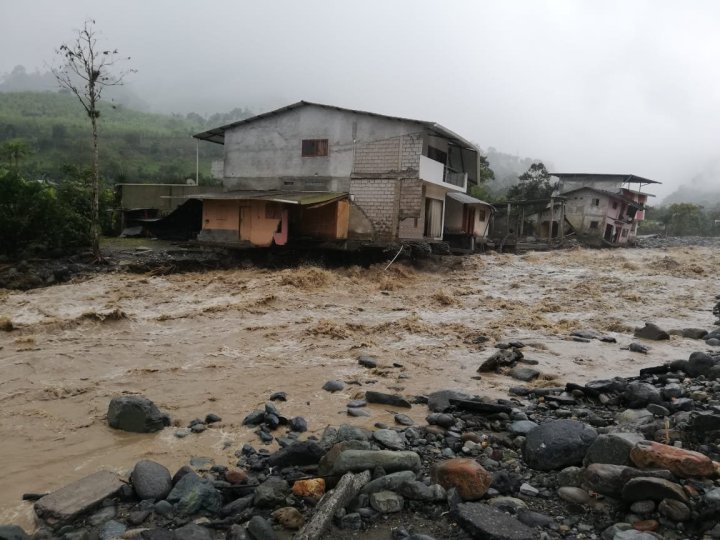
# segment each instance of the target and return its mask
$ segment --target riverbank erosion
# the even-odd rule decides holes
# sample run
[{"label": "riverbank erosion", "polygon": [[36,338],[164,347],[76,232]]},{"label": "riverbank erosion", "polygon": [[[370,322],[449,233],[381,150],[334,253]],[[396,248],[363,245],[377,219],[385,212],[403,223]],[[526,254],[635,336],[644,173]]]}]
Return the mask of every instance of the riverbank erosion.
[{"label": "riverbank erosion", "polygon": [[[404,267],[328,270],[312,267],[278,271],[248,269],[167,276],[100,276],[87,281],[21,293],[3,293],[1,312],[9,329],[0,333],[4,376],[2,432],[3,455],[14,456],[6,468],[12,493],[2,495],[3,522],[22,522],[31,518],[31,504],[18,502],[23,493],[51,491],[103,468],[126,476],[143,459],[155,461],[174,472],[193,456],[211,459],[212,481],[222,481],[218,467],[248,469],[235,454],[249,443],[258,455],[275,453],[288,427],[283,423],[278,434],[242,422],[251,410],[263,410],[272,393],[285,391],[287,401],[277,408],[288,421],[301,416],[309,428],[297,438],[324,440],[327,426],[348,425],[356,429],[397,431],[396,415],[406,415],[405,448],[418,454],[425,467],[425,452],[408,448],[407,429],[423,429],[417,440],[426,440],[427,407],[416,400],[446,387],[474,398],[511,400],[505,421],[510,421],[515,407],[538,424],[523,408],[538,400],[569,410],[571,421],[575,407],[562,406],[562,392],[542,393],[572,381],[580,385],[612,375],[637,376],[639,369],[688,358],[689,351],[713,352],[713,344],[688,330],[712,330],[711,300],[717,292],[718,255],[710,249],[692,248],[612,252],[569,251],[518,256],[502,255],[456,259],[438,271],[418,271]],[[172,418],[172,426],[151,435],[115,431],[106,424],[107,403],[116,395],[149,397]],[[399,396],[413,406],[408,409],[372,401],[364,407],[347,407],[352,401],[363,401],[368,391]],[[522,352],[518,363],[478,373],[477,368],[500,350]],[[668,332],[668,339],[653,342],[634,333],[650,321]],[[211,413],[223,418],[193,432],[193,421]],[[416,480],[435,490],[430,469],[415,470]],[[532,393],[508,395],[509,389],[525,383]],[[376,360],[371,369],[357,362],[362,354]],[[435,450],[449,448],[458,456],[479,457],[443,444]],[[334,392],[321,389],[330,380],[343,384]],[[270,433],[272,439],[263,444],[262,433]],[[176,432],[187,429],[191,434],[181,438]],[[543,484],[527,483],[542,493]],[[380,447],[373,434],[368,444]],[[528,384],[512,377],[530,377]]]}]

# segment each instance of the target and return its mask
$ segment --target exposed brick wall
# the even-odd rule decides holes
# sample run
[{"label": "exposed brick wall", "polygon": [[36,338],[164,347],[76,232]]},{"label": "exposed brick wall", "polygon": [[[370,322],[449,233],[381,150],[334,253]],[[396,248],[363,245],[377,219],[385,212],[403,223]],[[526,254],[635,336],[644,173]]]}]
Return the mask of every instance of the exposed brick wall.
[{"label": "exposed brick wall", "polygon": [[354,197],[354,203],[361,208],[373,224],[376,234],[376,240],[382,241],[395,239],[398,221],[398,203],[400,192],[400,182],[393,178],[352,178],[350,184],[350,192]]},{"label": "exposed brick wall", "polygon": [[391,172],[398,172],[417,171],[419,167],[419,162],[423,144],[421,135],[405,135],[405,136],[364,143],[356,144],[353,170],[354,174],[379,174]]},{"label": "exposed brick wall", "polygon": [[423,189],[422,182],[416,178],[405,178],[400,180],[400,194],[399,219],[412,218],[419,218],[423,207]]},{"label": "exposed brick wall", "polygon": [[376,174],[399,170],[400,166],[400,138],[393,138],[372,142],[357,145],[355,149],[354,173],[361,173]]},{"label": "exposed brick wall", "polygon": [[419,135],[407,135],[402,138],[401,170],[406,171],[411,170],[418,171],[419,169],[419,162],[423,147],[423,138]]}]

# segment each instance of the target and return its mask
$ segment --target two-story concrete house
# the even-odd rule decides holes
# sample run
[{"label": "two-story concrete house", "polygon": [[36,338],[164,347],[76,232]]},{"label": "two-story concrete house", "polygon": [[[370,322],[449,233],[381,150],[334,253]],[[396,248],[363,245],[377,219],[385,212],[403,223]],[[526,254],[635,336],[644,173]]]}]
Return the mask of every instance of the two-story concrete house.
[{"label": "two-story concrete house", "polygon": [[559,179],[557,191],[565,203],[564,217],[570,223],[577,234],[582,237],[600,239],[606,243],[614,245],[626,244],[636,236],[638,223],[644,219],[644,210],[647,198],[655,196],[642,191],[643,186],[661,183],[633,175],[603,174],[551,173]]},{"label": "two-story concrete house", "polygon": [[486,234],[491,205],[466,196],[467,186],[478,182],[478,150],[472,143],[437,123],[389,116],[302,101],[273,111],[197,134],[195,138],[224,145],[222,175],[225,192],[197,195],[203,202],[203,228],[198,238],[205,241],[239,245],[264,246],[311,242],[322,242],[345,247],[356,245],[387,245],[406,240],[441,241],[447,224],[451,222],[453,234],[462,233],[475,237]]}]

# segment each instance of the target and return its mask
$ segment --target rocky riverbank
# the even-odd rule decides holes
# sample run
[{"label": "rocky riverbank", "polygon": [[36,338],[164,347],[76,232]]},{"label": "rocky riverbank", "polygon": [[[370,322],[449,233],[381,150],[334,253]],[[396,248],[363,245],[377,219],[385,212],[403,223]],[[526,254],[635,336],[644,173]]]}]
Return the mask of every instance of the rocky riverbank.
[{"label": "rocky riverbank", "polygon": [[[683,359],[641,370],[637,377],[619,377],[557,387],[530,384],[511,388],[507,399],[491,400],[450,390],[412,397],[370,391],[346,404],[348,417],[360,415],[368,402],[381,403],[394,413],[394,425],[376,424],[374,431],[346,424],[325,429],[321,437],[304,437],[308,422],[283,408],[287,396],[282,390],[268,396],[264,407],[246,415],[242,423],[255,427],[258,442],[236,449],[237,462],[231,468],[198,456],[173,473],[159,463],[142,459],[125,477],[103,470],[49,494],[29,494],[40,524],[34,539],[103,540],[140,537],[146,540],[272,539],[277,538],[507,539],[562,538],[643,539],[720,538],[720,448],[720,355],[716,349],[720,335],[717,320],[714,327],[682,331],[698,340],[698,350]],[[189,437],[223,423],[221,418],[211,412],[183,427],[167,428],[171,420],[146,399],[125,396],[111,401],[107,420],[113,428],[146,433],[173,428],[175,437]],[[497,343],[497,351],[478,367],[480,371],[497,370],[518,376],[517,370],[528,370],[522,342]],[[638,354],[648,341],[667,339],[669,334],[651,324],[636,330]],[[22,540],[27,537],[22,529],[8,526],[0,528],[0,539]],[[403,411],[426,407],[426,422],[418,425]],[[369,371],[377,368],[376,360],[362,354],[357,363]],[[577,340],[605,339],[594,332],[574,332]],[[329,393],[341,389],[343,381],[329,381],[322,387]],[[712,312],[720,318],[720,295]],[[281,447],[272,453],[267,446],[274,441]]]}]

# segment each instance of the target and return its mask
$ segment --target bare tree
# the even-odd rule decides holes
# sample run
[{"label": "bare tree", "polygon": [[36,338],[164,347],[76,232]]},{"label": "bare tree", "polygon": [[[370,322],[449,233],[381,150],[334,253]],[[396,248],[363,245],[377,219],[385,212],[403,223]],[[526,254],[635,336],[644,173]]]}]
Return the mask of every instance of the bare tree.
[{"label": "bare tree", "polygon": [[77,97],[91,121],[92,132],[93,157],[91,195],[91,233],[93,254],[98,262],[102,260],[99,244],[100,231],[99,206],[100,182],[98,140],[98,121],[100,114],[98,107],[102,97],[102,92],[106,87],[122,85],[126,75],[136,71],[132,69],[121,70],[113,73],[113,69],[119,61],[130,60],[130,57],[119,57],[117,50],[103,50],[98,48],[94,20],[89,19],[84,22],[83,28],[78,31],[74,42],[61,44],[56,53],[61,59],[61,65],[52,68],[52,72],[60,86],[69,90]]}]

